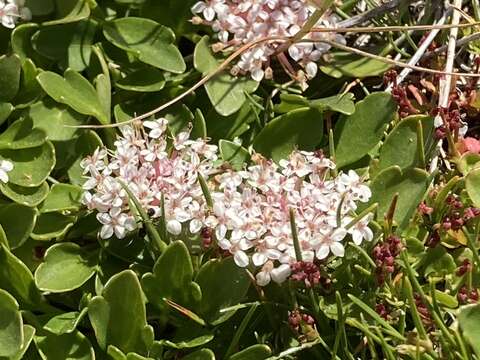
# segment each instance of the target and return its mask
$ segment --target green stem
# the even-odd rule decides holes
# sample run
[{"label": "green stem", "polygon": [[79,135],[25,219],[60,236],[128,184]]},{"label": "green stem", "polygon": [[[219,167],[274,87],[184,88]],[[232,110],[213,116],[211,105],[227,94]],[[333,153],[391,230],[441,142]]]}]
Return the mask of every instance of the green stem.
[{"label": "green stem", "polygon": [[451,345],[456,346],[454,338],[445,324],[440,314],[436,311],[434,307],[428,300],[414,273],[412,268],[408,260],[407,253],[402,251],[401,257],[408,275],[413,287],[417,293],[421,296],[422,300],[427,307],[432,316],[435,323],[447,340]]},{"label": "green stem", "polygon": [[294,247],[296,259],[298,261],[302,261],[302,254],[300,245],[298,237],[297,229],[295,219],[295,210],[291,207],[289,211],[290,217],[290,223],[292,236]]},{"label": "green stem", "polygon": [[206,182],[202,175],[199,172],[197,176],[197,177],[202,191],[206,201],[208,207],[211,209],[213,208],[213,202],[210,191]]},{"label": "green stem", "polygon": [[150,218],[139,202],[135,195],[131,191],[128,187],[123,181],[119,180],[119,182],[123,188],[127,193],[129,197],[134,204],[144,223],[144,225],[150,238],[155,244],[159,252],[162,253],[167,249],[167,245],[161,238],[156,228],[152,222]]},{"label": "green stem", "polygon": [[419,336],[423,340],[427,340],[428,337],[420,316],[417,309],[415,301],[411,284],[408,278],[404,278],[404,288],[406,292],[407,298],[410,308],[412,319]]}]

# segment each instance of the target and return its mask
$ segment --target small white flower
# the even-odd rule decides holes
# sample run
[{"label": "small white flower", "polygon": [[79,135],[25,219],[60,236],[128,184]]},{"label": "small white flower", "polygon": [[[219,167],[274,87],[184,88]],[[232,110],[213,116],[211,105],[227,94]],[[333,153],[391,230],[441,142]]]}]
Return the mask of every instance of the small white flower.
[{"label": "small white flower", "polygon": [[333,231],[322,236],[319,244],[316,251],[316,257],[320,260],[325,259],[331,251],[335,256],[343,257],[345,252],[343,244],[341,242],[345,237],[347,233],[346,229],[340,228]]},{"label": "small white flower", "polygon": [[113,233],[119,239],[124,238],[128,231],[132,231],[136,228],[136,224],[133,217],[121,212],[121,208],[113,208],[107,213],[98,213],[96,217],[97,217],[98,221],[103,225],[100,232],[100,237],[103,239],[107,239],[113,236]]},{"label": "small white flower", "polygon": [[271,280],[279,284],[283,283],[286,279],[290,276],[291,272],[290,266],[287,264],[281,264],[279,267],[275,268],[272,261],[266,262],[261,271],[257,273],[256,277],[256,281],[259,286],[265,286],[269,284]]},{"label": "small white flower", "polygon": [[0,163],[0,181],[4,182],[2,183],[7,183],[9,180],[8,174],[7,173],[13,170],[13,164],[9,161],[5,160],[1,160]]},{"label": "small white flower", "polygon": [[144,121],[143,123],[144,127],[151,129],[148,135],[149,135],[150,138],[156,139],[160,138],[163,135],[166,130],[168,124],[168,120],[164,118],[162,118],[152,121]]},{"label": "small white flower", "polygon": [[373,234],[372,230],[367,226],[373,218],[373,214],[368,214],[355,224],[352,228],[348,230],[348,233],[352,235],[352,240],[356,245],[360,245],[363,239],[370,242],[373,238]]}]

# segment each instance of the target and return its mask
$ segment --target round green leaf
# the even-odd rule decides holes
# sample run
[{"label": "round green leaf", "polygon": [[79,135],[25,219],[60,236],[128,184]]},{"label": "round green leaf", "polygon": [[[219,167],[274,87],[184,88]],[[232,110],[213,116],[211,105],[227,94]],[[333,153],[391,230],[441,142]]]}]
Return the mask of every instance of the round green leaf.
[{"label": "round green leaf", "polygon": [[34,127],[39,129],[45,132],[48,139],[52,142],[55,147],[56,161],[56,168],[62,168],[66,165],[74,161],[78,156],[75,149],[77,138],[83,133],[78,129],[67,126],[72,126],[83,125],[87,117],[72,110],[66,106],[59,104],[48,98],[45,99],[30,106],[23,114],[24,116],[32,119]]},{"label": "round green leaf", "polygon": [[249,151],[240,145],[230,141],[226,140],[220,140],[219,145],[221,155],[224,161],[228,162],[232,167],[232,168],[236,170],[240,170],[244,168],[245,164],[249,161],[250,157]]},{"label": "round green leaf", "polygon": [[478,167],[480,167],[480,154],[472,153],[468,152],[464,154],[463,154],[459,160],[457,164],[457,166],[459,170],[463,175],[467,175],[470,171]]},{"label": "round green leaf", "polygon": [[323,113],[317,109],[303,108],[288,113],[274,119],[265,126],[257,136],[254,141],[254,149],[267,157],[277,161],[288,157],[293,150],[297,148],[301,150],[312,151],[321,142],[323,134]]},{"label": "round green leaf", "polygon": [[90,9],[89,4],[87,0],[55,0],[56,7],[57,13],[57,20],[46,21],[43,25],[53,25],[64,24],[78,21],[89,17],[90,13]]},{"label": "round green leaf", "polygon": [[381,61],[345,52],[337,52],[330,55],[329,59],[330,65],[320,66],[320,70],[327,75],[337,78],[344,76],[348,76],[356,78],[363,78],[373,76],[383,75],[391,66],[391,65]]},{"label": "round green leaf", "polygon": [[467,192],[470,198],[475,206],[480,207],[480,168],[475,168],[469,172],[465,179],[465,183]]},{"label": "round green leaf", "polygon": [[212,350],[211,350],[207,348],[206,349],[202,349],[194,352],[183,357],[183,360],[215,360],[215,356]]},{"label": "round green leaf", "polygon": [[97,263],[97,252],[93,251],[88,253],[75,243],[61,243],[52,246],[45,253],[44,261],[37,269],[35,273],[35,280],[37,287],[41,290],[56,293],[71,291],[80,287],[94,275]]},{"label": "round green leaf", "polygon": [[18,304],[14,297],[4,290],[0,289],[0,356],[10,357],[14,355],[20,351],[22,347],[24,339],[23,327],[23,323]]},{"label": "round green leaf", "polygon": [[8,102],[12,100],[16,95],[19,89],[20,83],[20,79],[21,65],[20,58],[16,55],[12,55],[8,56],[4,56],[0,57],[0,84],[3,84],[0,88],[0,102]]},{"label": "round green leaf", "polygon": [[249,347],[231,356],[228,360],[262,360],[266,359],[271,356],[272,350],[266,345],[261,344],[257,344]]},{"label": "round green leaf", "polygon": [[35,227],[30,235],[32,239],[42,241],[48,241],[54,239],[59,238],[66,234],[68,230],[72,227],[76,220],[76,217],[72,216],[64,215],[60,213],[54,212],[49,213],[41,213],[37,220]]},{"label": "round green leaf", "polygon": [[164,88],[165,84],[165,80],[163,75],[163,71],[153,68],[148,67],[140,69],[129,74],[124,78],[117,81],[116,86],[121,89],[126,90],[140,92],[155,92],[160,90]]},{"label": "round green leaf", "polygon": [[16,248],[22,245],[27,240],[33,229],[36,221],[37,213],[36,209],[26,206],[12,203],[7,205],[0,205],[0,224],[3,228],[7,237],[10,248]]},{"label": "round green leaf", "polygon": [[79,113],[96,117],[102,124],[107,124],[111,121],[108,116],[104,111],[96,90],[90,82],[80,74],[71,69],[67,69],[63,77],[53,72],[46,71],[39,74],[37,78],[44,91],[56,101],[65,104],[69,106]]},{"label": "round green leaf", "polygon": [[[202,299],[197,311],[206,320],[215,325],[225,321],[233,315],[236,311],[224,312],[219,312],[223,309],[235,304],[240,303],[245,296],[250,285],[250,280],[245,270],[237,266],[234,262],[232,257],[221,260],[213,259],[202,266],[195,280],[202,290]],[[222,287],[217,285],[222,283]]]},{"label": "round green leaf", "polygon": [[14,166],[13,170],[8,173],[9,181],[14,184],[27,187],[39,187],[47,178],[55,165],[55,151],[51,142],[47,141],[41,146],[27,149],[13,150],[0,150],[0,158],[6,159],[12,162]]},{"label": "round green leaf", "polygon": [[397,106],[390,94],[384,93],[373,93],[361,101],[356,104],[354,113],[349,116],[341,116],[335,128],[335,132],[336,137],[335,144],[335,154],[338,168],[355,162],[363,157],[378,144],[383,137],[388,125],[393,119],[395,115]]},{"label": "round green leaf", "polygon": [[110,278],[102,292],[102,296],[97,296],[92,299],[88,306],[88,314],[95,333],[98,344],[102,349],[106,350],[109,345],[114,345],[124,353],[135,352],[141,354],[145,353],[146,349],[145,342],[143,334],[147,325],[146,318],[146,310],[142,291],[137,277],[133,271],[129,270],[124,270]]},{"label": "round green leaf", "polygon": [[16,121],[11,125],[0,136],[0,150],[8,149],[12,150],[19,149],[24,149],[36,147],[43,145],[46,140],[46,135],[44,131],[33,127],[33,123],[31,119],[21,119]]},{"label": "round green leaf", "polygon": [[153,272],[145,274],[142,278],[142,286],[149,302],[163,309],[167,306],[163,299],[166,298],[179,304],[185,306],[199,300],[201,296],[200,290],[197,285],[192,283],[193,273],[193,268],[190,256],[188,250],[182,241],[177,241],[170,244],[157,261],[154,267]]},{"label": "round green leaf", "polygon": [[12,104],[4,102],[0,102],[0,124],[2,124],[7,120],[14,108]]},{"label": "round green leaf", "polygon": [[386,213],[387,213],[395,194],[399,195],[393,220],[397,223],[401,230],[407,226],[411,216],[423,198],[427,190],[430,180],[427,172],[419,169],[408,169],[403,171],[397,165],[380,171],[372,181],[370,185],[372,196],[369,204],[378,203],[377,215],[379,220],[383,220]]},{"label": "round green leaf", "polygon": [[419,123],[422,125],[424,138],[423,140],[424,144],[429,142],[432,137],[433,127],[434,129],[433,117],[429,116],[409,116],[398,123],[388,136],[380,149],[378,169],[384,169],[391,166],[397,165],[401,168],[420,167],[420,158],[418,142],[418,134],[417,127]]},{"label": "round green leaf", "polygon": [[40,186],[36,187],[25,187],[9,183],[6,184],[0,183],[0,192],[7,197],[17,203],[25,206],[34,207],[41,203],[47,196],[49,192],[49,187],[47,183],[43,182]]},{"label": "round green leaf", "polygon": [[[222,72],[210,80],[205,84],[205,89],[211,102],[218,114],[224,116],[228,116],[235,113],[242,107],[246,100],[245,92],[250,93],[254,92],[258,87],[259,83],[247,77],[235,77],[226,72]],[[206,35],[196,44],[194,55],[194,65],[196,69],[204,75],[214,72],[220,65],[220,61],[215,58],[209,47],[209,39]]]},{"label": "round green leaf", "polygon": [[32,274],[26,265],[16,257],[4,246],[0,245],[0,267],[0,287],[12,294],[19,303],[23,309],[37,309],[41,308],[42,297],[39,291],[35,285],[34,279]]},{"label": "round green leaf", "polygon": [[74,331],[73,333],[58,335],[44,331],[43,331],[34,337],[35,343],[40,355],[43,360],[95,360],[95,352],[90,342],[83,334],[78,331]]},{"label": "round green leaf", "polygon": [[75,23],[43,27],[32,36],[32,44],[35,50],[47,58],[58,61],[61,68],[64,69],[70,68],[76,71],[83,71],[90,64],[90,60],[92,49],[92,43],[96,28],[96,23],[92,20],[86,20]]},{"label": "round green leaf", "polygon": [[78,186],[67,184],[54,184],[51,189],[42,205],[39,208],[40,212],[43,213],[65,211],[73,211],[78,210],[81,206],[80,200],[83,193],[83,189]]},{"label": "round green leaf", "polygon": [[458,323],[462,332],[463,337],[465,338],[472,347],[477,357],[480,357],[480,304],[474,304],[461,307],[458,314]]},{"label": "round green leaf", "polygon": [[106,38],[117,47],[135,53],[140,61],[161,69],[175,73],[183,73],[186,69],[186,65],[180,52],[174,44],[175,40],[175,36],[172,30],[149,19],[133,17],[124,17],[105,24],[103,33]]}]

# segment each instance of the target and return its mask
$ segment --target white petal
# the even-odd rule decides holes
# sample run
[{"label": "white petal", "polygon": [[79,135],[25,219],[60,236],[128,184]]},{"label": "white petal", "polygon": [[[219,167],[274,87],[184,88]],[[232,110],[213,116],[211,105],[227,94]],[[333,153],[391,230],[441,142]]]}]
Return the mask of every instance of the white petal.
[{"label": "white petal", "polygon": [[265,286],[269,284],[271,279],[269,273],[264,271],[260,271],[262,272],[257,273],[256,277],[256,281],[259,286]]},{"label": "white petal", "polygon": [[242,251],[236,251],[234,255],[234,260],[237,265],[242,268],[248,266],[249,262],[249,257]]},{"label": "white petal", "polygon": [[5,160],[2,160],[1,163],[0,168],[7,172],[13,170],[13,163],[9,161]]},{"label": "white petal", "polygon": [[107,239],[111,237],[112,237],[114,230],[113,232],[113,227],[109,225],[103,225],[100,231],[100,237],[103,239]]},{"label": "white petal", "polygon": [[310,62],[306,65],[305,69],[308,76],[311,79],[315,77],[318,71],[318,67],[316,63],[312,62]]},{"label": "white petal", "polygon": [[328,256],[330,251],[330,247],[326,245],[322,245],[316,252],[316,257],[320,260],[324,259]]},{"label": "white petal", "polygon": [[330,247],[331,250],[334,255],[339,257],[343,257],[345,252],[344,246],[339,242],[334,242]]},{"label": "white petal", "polygon": [[283,283],[290,275],[291,271],[290,266],[286,264],[283,264],[278,267],[272,270],[271,272],[271,276],[272,280],[279,284]]},{"label": "white petal", "polygon": [[212,21],[215,17],[215,13],[214,9],[210,7],[206,7],[203,11],[203,15],[207,21]]},{"label": "white petal", "polygon": [[168,232],[172,234],[177,236],[178,235],[182,232],[182,226],[180,222],[176,220],[171,220],[166,223],[167,230]]},{"label": "white petal", "polygon": [[7,183],[9,179],[9,178],[6,172],[1,169],[0,170],[0,181],[4,182],[2,183]]},{"label": "white petal", "polygon": [[256,252],[258,253],[254,253],[252,257],[252,260],[255,266],[260,266],[264,264],[267,260],[267,258],[264,253],[260,253]]}]

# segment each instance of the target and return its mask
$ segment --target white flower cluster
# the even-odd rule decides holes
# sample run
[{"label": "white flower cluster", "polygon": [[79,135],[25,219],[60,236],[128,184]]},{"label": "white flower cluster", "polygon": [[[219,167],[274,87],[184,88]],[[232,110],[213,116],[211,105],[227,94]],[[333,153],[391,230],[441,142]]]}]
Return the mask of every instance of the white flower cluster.
[{"label": "white flower cluster", "polygon": [[[167,119],[143,122],[149,133],[142,128],[122,127],[122,136],[115,143],[116,149],[110,156],[106,149],[97,149],[94,154],[81,162],[85,173],[90,175],[84,185],[84,203],[90,208],[98,211],[97,218],[102,225],[100,236],[105,239],[114,235],[120,239],[138,226],[129,207],[129,198],[121,183],[125,183],[153,219],[163,216],[161,208],[162,193],[164,198],[165,220],[168,233],[178,237],[200,233],[202,229],[209,229],[220,248],[232,254],[237,265],[244,268],[251,264],[262,269],[257,275],[257,282],[263,286],[272,280],[281,283],[290,275],[290,264],[296,261],[290,218],[290,212],[293,208],[303,260],[325,259],[330,253],[340,257],[344,255],[343,242],[349,233],[355,243],[360,244],[363,239],[372,240],[373,234],[368,227],[371,217],[367,215],[353,226],[347,227],[352,221],[358,202],[367,202],[371,195],[370,190],[353,170],[330,179],[330,171],[335,165],[320,153],[297,151],[293,152],[288,160],[283,160],[277,165],[259,155],[253,155],[254,164],[243,171],[226,170],[217,166],[217,147],[206,143],[203,139],[189,140],[189,131],[181,132],[170,141],[167,137]],[[214,206],[209,208],[198,179],[199,173],[206,180]]]},{"label": "white flower cluster", "polygon": [[3,26],[9,28],[14,28],[18,20],[30,20],[32,16],[31,11],[25,5],[25,0],[0,0],[0,20]]},{"label": "white flower cluster", "polygon": [[[203,15],[203,19],[197,17],[193,19],[194,23],[202,23],[210,26],[218,34],[218,38],[223,46],[235,49],[254,41],[270,37],[288,37],[293,36],[300,31],[315,10],[314,6],[309,5],[307,0],[204,0],[196,3],[192,8],[192,13]],[[306,78],[314,78],[318,70],[317,62],[323,54],[329,50],[331,46],[319,40],[327,39],[342,43],[346,43],[344,37],[334,33],[317,33],[308,33],[303,39],[317,40],[319,42],[307,42],[291,45],[288,49],[288,55],[305,70],[298,74],[294,74],[294,69],[284,54],[279,54],[277,58],[290,75],[297,78],[306,73]],[[260,44],[244,52],[235,67],[235,71],[243,73],[250,73],[252,78],[257,81],[262,80],[266,74],[270,76],[270,60],[282,43],[281,41],[273,41]],[[335,16],[324,15],[315,26],[318,27],[334,27],[337,20]]]},{"label": "white flower cluster", "polygon": [[336,256],[343,257],[344,253],[343,241],[349,232],[355,243],[360,244],[364,238],[369,241],[374,237],[368,226],[371,216],[364,217],[347,231],[346,226],[354,219],[350,216],[357,208],[356,202],[367,202],[371,195],[370,189],[360,179],[354,171],[326,180],[329,171],[335,167],[334,163],[319,153],[294,151],[288,160],[282,160],[279,165],[263,158],[259,158],[256,165],[250,166],[246,171],[226,173],[220,176],[218,188],[224,191],[214,193],[213,223],[207,223],[214,228],[219,247],[232,253],[238,266],[245,267],[251,263],[262,268],[256,277],[259,285],[266,285],[272,280],[281,283],[290,275],[290,264],[296,260],[290,217],[290,208],[294,211],[299,243],[303,261],[312,262],[316,258],[320,260],[324,259],[331,253]]}]

